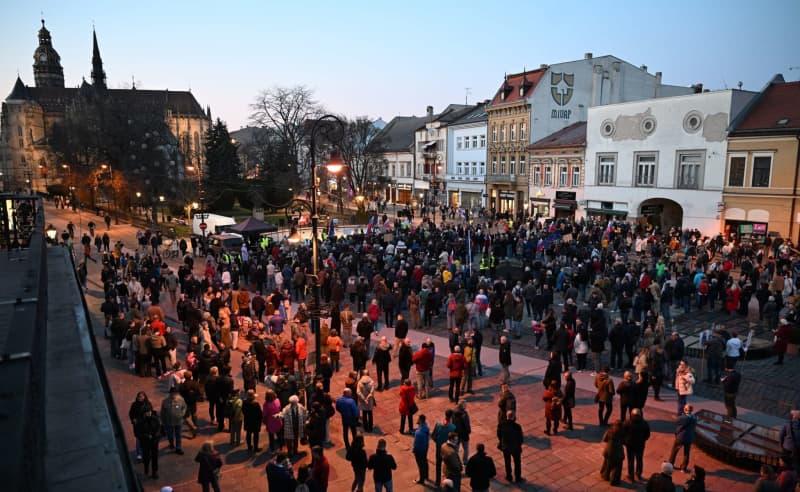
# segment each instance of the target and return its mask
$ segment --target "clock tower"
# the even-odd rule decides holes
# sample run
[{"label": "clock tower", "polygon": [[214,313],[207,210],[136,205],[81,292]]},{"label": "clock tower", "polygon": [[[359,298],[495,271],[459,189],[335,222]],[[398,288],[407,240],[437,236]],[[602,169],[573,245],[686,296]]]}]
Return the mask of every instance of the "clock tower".
[{"label": "clock tower", "polygon": [[34,56],[34,69],[35,83],[36,87],[64,87],[64,80],[63,69],[60,63],[60,57],[52,45],[50,32],[46,29],[44,19],[42,19],[42,27],[38,33],[39,45],[35,51]]}]

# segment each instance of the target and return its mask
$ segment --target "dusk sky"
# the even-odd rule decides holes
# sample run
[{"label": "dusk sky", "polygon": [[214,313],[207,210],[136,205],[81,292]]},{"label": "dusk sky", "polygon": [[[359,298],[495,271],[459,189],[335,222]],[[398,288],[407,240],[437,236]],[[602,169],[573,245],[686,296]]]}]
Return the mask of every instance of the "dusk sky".
[{"label": "dusk sky", "polygon": [[109,87],[129,87],[133,75],[139,88],[185,90],[190,88],[199,101],[235,129],[248,123],[249,106],[260,90],[276,85],[304,84],[316,91],[316,97],[328,110],[352,116],[381,117],[387,121],[396,115],[424,114],[427,104],[438,110],[450,103],[464,103],[466,87],[470,87],[470,103],[492,97],[505,73],[581,58],[585,52],[614,55],[637,65],[646,64],[650,72],[662,71],[665,84],[688,85],[699,82],[712,89],[734,87],[741,80],[745,89],[758,90],[777,72],[794,81],[800,77],[797,24],[800,19],[800,1],[678,1],[662,2],[526,1],[480,2],[467,0],[424,2],[420,1],[260,2],[160,1],[0,1],[0,99],[10,92],[18,72],[26,84],[33,85],[32,63],[42,11],[60,57],[68,86],[77,86],[91,70],[91,29],[95,22]]}]

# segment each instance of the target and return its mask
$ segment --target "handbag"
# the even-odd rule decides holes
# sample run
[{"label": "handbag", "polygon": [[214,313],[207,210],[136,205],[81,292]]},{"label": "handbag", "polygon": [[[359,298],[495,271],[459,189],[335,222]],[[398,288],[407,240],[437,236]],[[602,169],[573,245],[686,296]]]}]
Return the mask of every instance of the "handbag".
[{"label": "handbag", "polygon": [[120,345],[120,349],[127,350],[130,346],[131,342],[129,341],[131,340],[123,339]]},{"label": "handbag", "polygon": [[417,413],[418,411],[418,405],[417,407],[416,403],[412,403],[412,404],[409,410],[410,415],[413,415]]}]

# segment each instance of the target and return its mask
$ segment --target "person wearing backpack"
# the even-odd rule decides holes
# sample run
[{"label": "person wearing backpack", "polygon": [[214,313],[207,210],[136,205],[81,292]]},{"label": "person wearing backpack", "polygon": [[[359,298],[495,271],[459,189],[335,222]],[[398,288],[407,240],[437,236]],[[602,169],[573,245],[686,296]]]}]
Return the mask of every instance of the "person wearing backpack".
[{"label": "person wearing backpack", "polygon": [[229,420],[230,438],[230,445],[233,447],[237,446],[241,444],[241,433],[243,421],[243,402],[239,394],[238,390],[234,388],[227,400],[225,412]]}]

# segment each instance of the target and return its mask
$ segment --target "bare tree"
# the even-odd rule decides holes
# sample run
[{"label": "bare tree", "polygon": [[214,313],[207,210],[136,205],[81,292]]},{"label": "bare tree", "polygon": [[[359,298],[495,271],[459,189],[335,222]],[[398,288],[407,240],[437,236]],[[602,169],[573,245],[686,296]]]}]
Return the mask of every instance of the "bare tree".
[{"label": "bare tree", "polygon": [[261,91],[252,105],[251,121],[259,127],[271,129],[279,138],[283,146],[294,161],[298,170],[303,176],[308,170],[308,163],[304,158],[304,151],[307,129],[305,122],[319,117],[322,113],[322,109],[318,103],[313,97],[313,90],[301,85],[290,87],[283,87],[277,86],[270,89]]},{"label": "bare tree", "polygon": [[365,117],[359,117],[346,123],[345,132],[341,146],[342,156],[348,167],[349,183],[354,192],[365,194],[370,182],[375,182],[377,178],[385,174],[387,163],[382,151],[383,147],[380,140],[376,138],[380,130],[373,125],[372,121]]}]

